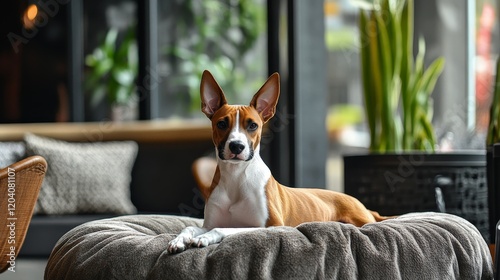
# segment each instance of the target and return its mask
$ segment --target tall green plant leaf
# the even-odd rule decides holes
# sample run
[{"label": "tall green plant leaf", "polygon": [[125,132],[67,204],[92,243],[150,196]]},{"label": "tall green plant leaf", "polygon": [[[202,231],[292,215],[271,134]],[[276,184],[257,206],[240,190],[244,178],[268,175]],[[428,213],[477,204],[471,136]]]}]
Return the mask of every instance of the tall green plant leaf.
[{"label": "tall green plant leaf", "polygon": [[[401,84],[402,92],[409,92],[410,74],[413,68],[413,0],[409,0],[407,1],[401,1],[400,9],[401,13],[400,23],[401,29],[401,76]],[[411,105],[411,101],[407,94],[401,94],[403,118],[403,133],[402,135],[403,149],[408,150],[411,146],[411,142],[409,130],[411,126],[412,119],[409,113]]]},{"label": "tall green plant leaf", "polygon": [[[374,97],[370,99],[374,102],[366,105],[375,107],[375,123],[378,127],[383,120],[382,118],[383,110],[383,97],[384,99],[383,84],[384,80],[382,76],[380,56],[378,35],[379,37],[379,32],[377,24],[376,15],[375,11],[371,11],[367,27],[369,30],[368,41],[370,63],[368,65],[371,69],[370,73],[371,89],[373,96]],[[383,124],[380,130],[377,126],[375,132],[376,134],[374,146],[375,149],[381,149],[386,141],[387,136],[383,134]]]},{"label": "tall green plant leaf", "polygon": [[424,92],[429,96],[430,96],[440,75],[444,69],[445,63],[445,62],[444,58],[440,57],[431,63],[422,76],[421,87]]},{"label": "tall green plant leaf", "polygon": [[[435,141],[434,132],[432,126],[432,100],[430,95],[444,67],[444,59],[440,58],[436,60],[426,69],[424,64],[425,50],[425,44],[423,39],[419,40],[419,48],[417,56],[413,59],[413,0],[402,1],[386,0],[378,0],[373,3],[373,7],[369,11],[369,16],[362,10],[360,14],[361,54],[362,72],[366,113],[370,129],[371,151],[383,152],[416,149],[433,150]],[[369,36],[365,36],[364,30],[368,31]]]},{"label": "tall green plant leaf", "polygon": [[423,143],[427,142],[427,144],[420,147],[420,149],[422,149],[426,151],[434,151],[434,143],[436,142],[435,137],[434,131],[432,125],[430,121],[427,117],[426,115],[422,114],[419,119],[420,123],[420,125],[422,128],[421,137],[418,142]]},{"label": "tall green plant leaf", "polygon": [[496,66],[496,77],[494,86],[493,93],[492,103],[490,109],[490,119],[488,128],[487,139],[487,145],[490,146],[496,143],[500,143],[500,58],[498,58]]},{"label": "tall green plant leaf", "polygon": [[378,35],[380,62],[380,66],[379,70],[381,74],[381,87],[380,92],[381,92],[379,101],[381,102],[381,132],[385,139],[383,150],[388,151],[394,150],[395,143],[394,122],[394,115],[391,107],[392,99],[394,92],[392,88],[393,66],[391,47],[387,30],[387,27],[383,19],[381,14],[376,14],[375,17],[377,27]]},{"label": "tall green plant leaf", "polygon": [[374,105],[376,101],[375,96],[371,92],[373,85],[370,66],[370,39],[369,37],[371,33],[369,25],[369,20],[366,15],[365,11],[361,10],[359,19],[360,39],[360,52],[361,60],[362,68],[361,66],[362,71],[363,91],[365,103],[365,113],[368,121],[368,125],[370,130],[370,141],[371,145],[370,149],[374,150],[375,148],[377,131],[376,130],[376,109]]}]

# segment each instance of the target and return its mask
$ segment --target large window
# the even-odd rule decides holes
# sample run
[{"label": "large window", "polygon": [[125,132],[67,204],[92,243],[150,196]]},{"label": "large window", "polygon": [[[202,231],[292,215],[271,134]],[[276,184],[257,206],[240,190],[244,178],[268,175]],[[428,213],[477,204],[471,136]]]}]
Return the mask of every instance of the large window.
[{"label": "large window", "polygon": [[199,117],[199,80],[203,70],[209,69],[226,92],[230,103],[248,103],[251,96],[265,80],[267,73],[267,1],[219,0],[166,1],[109,0],[101,1],[77,0],[65,2],[22,0],[8,4],[6,22],[2,27],[2,35],[10,40],[2,44],[0,56],[2,60],[0,72],[0,123],[11,122],[102,121],[115,118],[124,120],[166,118],[186,118]]},{"label": "large window", "polygon": [[[199,83],[202,72],[206,69],[211,71],[225,91],[230,102],[237,103],[249,102],[251,95],[264,80],[267,72],[267,60],[265,44],[266,24],[266,11],[264,1],[231,1],[227,0],[187,1],[150,1],[146,4],[128,0],[113,1],[109,0],[96,5],[90,5],[88,1],[84,1],[84,47],[86,71],[84,84],[86,93],[86,120],[96,121],[108,117],[111,111],[111,118],[137,119],[139,115],[139,102],[149,102],[149,114],[143,114],[142,118],[189,118],[202,116],[200,112]],[[141,34],[145,29],[148,36]],[[139,58],[138,50],[143,53]],[[144,59],[138,64],[138,58]],[[138,4],[142,6],[138,12]],[[138,43],[143,45],[137,48]]]},{"label": "large window", "polygon": [[[415,43],[420,36],[426,40],[426,64],[440,56],[444,56],[446,60],[445,69],[433,93],[434,105],[434,117],[433,121],[438,139],[439,149],[477,149],[484,148],[485,130],[488,121],[495,66],[495,62],[498,56],[498,25],[496,1],[492,0],[471,1],[467,0],[454,1],[437,0],[433,1],[415,1]],[[330,155],[327,166],[328,183],[330,188],[342,190],[342,154],[353,152],[366,151],[369,144],[368,129],[365,124],[360,73],[358,17],[358,7],[353,6],[352,1],[334,0],[325,0],[325,41],[328,57],[328,95],[329,109],[327,119],[327,127],[330,140]]]},{"label": "large window", "polygon": [[[367,149],[369,139],[363,116],[359,58],[358,9],[348,0],[303,1],[299,0],[213,0],[169,1],[107,0],[103,1],[75,0],[49,7],[38,7],[36,14],[29,7],[43,1],[24,0],[17,3],[8,2],[6,20],[9,24],[2,25],[2,35],[17,34],[16,49],[11,41],[2,43],[0,58],[0,122],[102,121],[116,115],[134,119],[189,119],[203,116],[199,110],[199,78],[203,70],[209,69],[224,88],[230,103],[246,103],[266,78],[269,70],[280,70],[283,77],[279,116],[287,116],[287,132],[273,138],[274,143],[272,159],[278,158],[289,166],[290,177],[302,170],[311,177],[320,177],[306,168],[321,169],[311,162],[323,162],[319,158],[327,148],[311,140],[320,128],[322,132],[316,138],[324,139],[321,120],[326,120],[326,131],[329,139],[328,186],[341,190],[342,182],[341,154]],[[439,143],[453,149],[482,148],[490,101],[495,62],[498,56],[498,0],[435,0],[431,1],[415,1],[415,37],[423,36],[427,44],[426,63],[445,55],[446,65],[434,92],[434,122]],[[113,110],[113,103],[126,103]],[[130,115],[122,112],[123,107],[132,111]],[[310,117],[316,114],[322,115],[318,120]],[[325,103],[329,110],[322,112]]]}]

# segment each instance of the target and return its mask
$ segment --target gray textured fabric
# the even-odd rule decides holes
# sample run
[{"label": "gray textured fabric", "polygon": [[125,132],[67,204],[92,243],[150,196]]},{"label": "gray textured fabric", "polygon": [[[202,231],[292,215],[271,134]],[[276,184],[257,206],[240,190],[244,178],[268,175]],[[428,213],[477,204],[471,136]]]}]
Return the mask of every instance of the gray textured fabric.
[{"label": "gray textured fabric", "polygon": [[201,248],[191,248],[179,254],[170,255],[166,253],[167,243],[187,225],[202,225],[202,220],[181,217],[136,215],[91,222],[75,228],[61,238],[50,256],[45,273],[45,279],[69,279],[73,280],[88,279],[247,279],[492,279],[492,266],[490,253],[486,243],[474,226],[460,217],[436,213],[407,214],[398,218],[357,228],[351,225],[333,222],[321,223],[306,223],[295,227],[275,227],[229,236],[219,244]]},{"label": "gray textured fabric", "polygon": [[20,142],[0,142],[0,168],[3,168],[8,166],[11,164],[19,161],[25,157],[25,148],[24,143]]},{"label": "gray textured fabric", "polygon": [[136,156],[138,148],[136,143],[128,141],[120,142],[71,143],[38,136],[31,134],[26,134],[25,139],[27,151],[29,155],[39,155],[45,158],[48,164],[48,169],[39,196],[35,210],[35,214],[72,214],[95,213],[118,214],[129,214],[136,213],[136,209],[130,199],[130,190],[131,172]]}]

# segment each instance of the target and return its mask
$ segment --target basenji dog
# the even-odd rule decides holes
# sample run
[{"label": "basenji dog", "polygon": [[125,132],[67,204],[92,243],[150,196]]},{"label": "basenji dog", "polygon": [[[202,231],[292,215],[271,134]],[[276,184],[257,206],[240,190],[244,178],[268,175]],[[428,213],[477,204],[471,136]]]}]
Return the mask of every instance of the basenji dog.
[{"label": "basenji dog", "polygon": [[201,80],[201,110],[211,120],[217,161],[217,165],[211,186],[200,187],[205,200],[204,222],[201,228],[191,226],[186,228],[168,244],[168,253],[180,253],[190,246],[203,247],[217,243],[229,235],[271,226],[296,226],[305,222],[335,221],[352,224],[358,226],[387,219],[376,212],[367,210],[359,200],[345,194],[324,189],[294,188],[287,187],[277,182],[260,156],[260,143],[264,125],[275,113],[280,91],[279,73],[273,73],[253,97],[249,106],[227,104],[223,91],[210,72],[204,71]]}]

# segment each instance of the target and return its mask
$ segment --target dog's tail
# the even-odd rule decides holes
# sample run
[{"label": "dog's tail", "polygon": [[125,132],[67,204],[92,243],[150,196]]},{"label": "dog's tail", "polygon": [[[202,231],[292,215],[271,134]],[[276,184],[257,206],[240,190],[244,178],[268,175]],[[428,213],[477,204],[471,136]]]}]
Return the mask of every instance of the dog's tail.
[{"label": "dog's tail", "polygon": [[371,214],[372,214],[376,221],[377,222],[379,222],[390,219],[396,218],[399,216],[381,216],[378,212],[374,211],[371,211],[370,209]]}]

